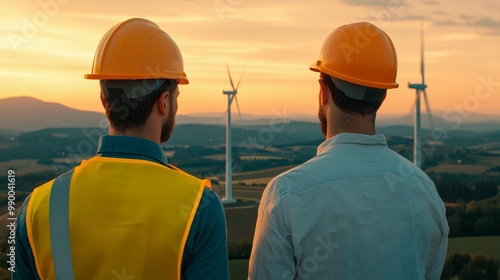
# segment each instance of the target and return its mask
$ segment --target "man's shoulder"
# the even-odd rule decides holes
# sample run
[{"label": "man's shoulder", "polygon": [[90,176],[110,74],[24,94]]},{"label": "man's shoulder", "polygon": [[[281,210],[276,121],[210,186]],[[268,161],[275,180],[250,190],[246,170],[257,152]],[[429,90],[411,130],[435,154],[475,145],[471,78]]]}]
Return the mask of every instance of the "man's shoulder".
[{"label": "man's shoulder", "polygon": [[209,187],[205,186],[199,203],[197,212],[204,217],[209,217],[209,219],[215,215],[224,215],[224,209],[219,197],[216,192]]},{"label": "man's shoulder", "polygon": [[206,186],[203,191],[202,195],[201,200],[209,204],[216,204],[214,205],[219,206],[221,205],[220,200],[218,196],[215,191],[210,188]]},{"label": "man's shoulder", "polygon": [[415,177],[429,185],[434,184],[427,174],[407,159],[388,148],[378,154],[381,158],[375,158],[373,162],[369,161],[363,161],[357,154],[349,158],[344,150],[331,151],[314,157],[302,164],[280,174],[271,180],[268,185],[269,191],[273,191],[281,195],[285,195],[295,193],[323,183],[327,181],[330,182],[362,177],[384,177],[388,176],[407,177]]},{"label": "man's shoulder", "polygon": [[317,175],[322,171],[318,168],[323,164],[324,160],[317,155],[309,160],[278,175],[273,178],[269,183],[266,189],[269,191],[277,192],[280,195],[286,195],[300,190],[316,183],[318,177]]},{"label": "man's shoulder", "polygon": [[49,197],[48,196],[50,195],[50,191],[53,183],[57,178],[52,179],[49,181],[35,187],[28,197],[27,196],[26,200],[29,200],[33,194],[33,193],[37,193],[37,196],[41,196],[40,195]]},{"label": "man's shoulder", "polygon": [[[197,177],[184,171],[181,169],[171,164],[169,164],[165,167],[167,167],[167,170],[171,170],[175,172],[177,175],[186,179],[198,182],[204,181],[204,180]],[[158,164],[158,165],[163,166],[163,165]]]},{"label": "man's shoulder", "polygon": [[434,184],[430,178],[423,170],[419,168],[412,162],[394,151],[390,150],[393,156],[392,167],[389,172],[391,172],[403,177],[415,176],[426,182],[430,184]]},{"label": "man's shoulder", "polygon": [[197,208],[196,213],[191,230],[194,230],[194,232],[202,232],[208,228],[211,228],[221,223],[225,223],[225,218],[224,209],[217,194],[211,189],[205,186],[200,201]]}]

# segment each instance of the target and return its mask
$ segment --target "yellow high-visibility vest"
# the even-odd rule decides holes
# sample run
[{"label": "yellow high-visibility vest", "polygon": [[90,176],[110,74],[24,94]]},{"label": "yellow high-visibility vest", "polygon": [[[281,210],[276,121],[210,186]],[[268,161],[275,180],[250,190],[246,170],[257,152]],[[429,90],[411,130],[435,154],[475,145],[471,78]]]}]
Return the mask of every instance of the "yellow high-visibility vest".
[{"label": "yellow high-visibility vest", "polygon": [[[151,161],[102,157],[96,157],[84,161],[73,170],[69,191],[69,239],[74,276],[75,280],[106,279],[180,279],[182,258],[186,241],[205,186],[210,187],[209,180],[201,180],[176,169],[172,169]],[[30,245],[34,255],[37,271],[42,280],[50,280],[55,279],[49,224],[49,211],[50,195],[54,180],[33,190],[26,212],[26,224]]]}]

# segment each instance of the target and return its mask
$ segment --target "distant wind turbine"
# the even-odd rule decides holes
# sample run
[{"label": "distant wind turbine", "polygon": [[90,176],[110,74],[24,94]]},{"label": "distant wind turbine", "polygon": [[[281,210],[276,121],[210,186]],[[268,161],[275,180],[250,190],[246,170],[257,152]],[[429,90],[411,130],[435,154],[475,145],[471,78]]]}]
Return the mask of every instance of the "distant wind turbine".
[{"label": "distant wind turbine", "polygon": [[421,168],[422,159],[421,150],[421,112],[420,101],[421,93],[423,93],[427,111],[429,116],[430,126],[433,127],[433,120],[426,91],[427,86],[425,83],[424,58],[424,35],[423,26],[422,24],[421,33],[421,72],[422,82],[413,84],[408,81],[408,87],[416,90],[415,110],[414,129],[414,158],[413,156],[414,163],[417,167]]},{"label": "distant wind turbine", "polygon": [[223,203],[233,203],[237,201],[232,197],[232,153],[231,120],[231,105],[234,99],[236,102],[237,108],[241,121],[241,114],[238,101],[237,96],[238,89],[244,72],[245,66],[242,72],[239,80],[235,88],[228,65],[226,62],[226,66],[232,90],[223,90],[223,94],[227,94],[228,98],[226,125],[226,173],[225,177],[226,181],[225,186],[225,196],[222,200]]}]

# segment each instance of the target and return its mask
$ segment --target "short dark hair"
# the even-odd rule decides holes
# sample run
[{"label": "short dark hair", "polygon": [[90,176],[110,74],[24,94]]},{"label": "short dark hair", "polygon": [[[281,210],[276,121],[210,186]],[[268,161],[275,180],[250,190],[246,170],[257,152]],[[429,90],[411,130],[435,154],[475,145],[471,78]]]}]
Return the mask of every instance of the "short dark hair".
[{"label": "short dark hair", "polygon": [[[171,102],[173,99],[173,89],[175,89],[178,83],[176,80],[162,80],[160,86],[152,92],[142,97],[134,98],[129,98],[121,88],[111,88],[101,89],[101,98],[103,102],[104,108],[111,127],[121,132],[132,128],[139,129],[143,126],[151,114],[153,107],[156,103],[163,92],[168,91],[172,94],[168,95]],[[108,94],[103,94],[105,89]]]},{"label": "short dark hair", "polygon": [[354,99],[347,96],[336,86],[328,75],[324,73],[321,73],[321,78],[325,83],[329,89],[331,93],[332,99],[335,105],[342,111],[346,113],[353,114],[370,115],[374,115],[380,107],[383,101],[367,101]]}]

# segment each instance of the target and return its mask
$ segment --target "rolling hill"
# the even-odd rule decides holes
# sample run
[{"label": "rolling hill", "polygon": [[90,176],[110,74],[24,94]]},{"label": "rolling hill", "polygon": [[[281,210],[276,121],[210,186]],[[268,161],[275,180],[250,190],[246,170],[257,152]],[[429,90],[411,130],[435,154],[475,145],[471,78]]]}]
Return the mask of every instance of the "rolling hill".
[{"label": "rolling hill", "polygon": [[[91,127],[103,127],[107,125],[107,120],[104,113],[89,111],[78,110],[56,103],[52,103],[29,97],[14,97],[10,98],[0,99],[0,133],[4,135],[37,130],[48,128]],[[468,113],[466,118],[460,118],[459,113],[447,112],[435,112],[433,115],[434,127],[448,131],[456,131],[461,130],[478,132],[500,130],[500,116],[488,115],[477,113]],[[317,116],[312,115],[294,114],[284,116],[276,115],[261,115],[243,114],[240,122],[238,114],[234,114],[234,127],[243,127],[255,130],[262,129],[262,125],[272,129],[279,128],[282,124],[295,123],[316,123],[312,127],[317,128]],[[177,115],[176,120],[177,125],[190,124],[196,124],[220,126],[225,126],[225,114],[221,113],[202,113],[186,115]],[[413,127],[413,117],[409,115],[391,116],[382,115],[377,117],[377,128],[404,126]],[[429,128],[427,115],[422,114],[422,128]],[[405,135],[409,135],[405,130]]]},{"label": "rolling hill", "polygon": [[0,100],[0,129],[22,132],[37,130],[52,127],[98,127],[102,121],[107,122],[105,115],[102,113],[87,111],[76,110],[57,103],[52,103],[46,102],[30,97],[15,97]]}]

